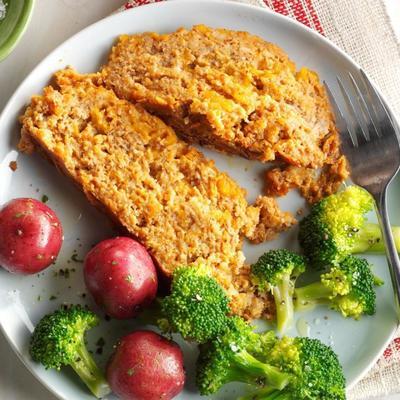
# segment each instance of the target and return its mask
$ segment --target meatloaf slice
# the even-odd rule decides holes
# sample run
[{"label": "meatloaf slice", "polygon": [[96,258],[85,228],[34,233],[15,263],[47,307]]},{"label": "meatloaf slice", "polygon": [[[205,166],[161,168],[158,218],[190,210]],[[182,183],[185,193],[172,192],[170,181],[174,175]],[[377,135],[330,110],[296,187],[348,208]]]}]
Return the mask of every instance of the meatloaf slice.
[{"label": "meatloaf slice", "polygon": [[210,146],[219,150],[266,162],[277,159],[283,160],[291,165],[316,168],[330,161],[323,144],[337,134],[325,91],[320,82],[317,74],[305,68],[297,71],[295,65],[279,47],[251,34],[223,29],[215,29],[200,25],[188,30],[182,29],[170,34],[147,33],[121,36],[111,52],[108,62],[101,71],[106,86],[115,90],[118,96],[142,104],[145,109],[159,116],[186,140]]},{"label": "meatloaf slice", "polygon": [[259,218],[259,208],[247,206],[245,192],[228,175],[217,170],[213,162],[205,158],[199,151],[177,138],[173,130],[156,117],[149,114],[142,108],[127,101],[118,99],[114,92],[98,85],[98,75],[80,75],[68,69],[55,74],[58,88],[46,87],[42,95],[33,97],[21,120],[22,124],[22,138],[19,146],[22,151],[29,152],[37,149],[49,158],[82,189],[90,202],[104,210],[125,229],[140,240],[151,252],[165,274],[170,275],[177,266],[203,263],[210,266],[214,275],[230,296],[232,311],[250,318],[259,316],[269,309],[270,303],[267,298],[257,297],[248,277],[248,272],[241,249],[244,235],[252,235]]}]

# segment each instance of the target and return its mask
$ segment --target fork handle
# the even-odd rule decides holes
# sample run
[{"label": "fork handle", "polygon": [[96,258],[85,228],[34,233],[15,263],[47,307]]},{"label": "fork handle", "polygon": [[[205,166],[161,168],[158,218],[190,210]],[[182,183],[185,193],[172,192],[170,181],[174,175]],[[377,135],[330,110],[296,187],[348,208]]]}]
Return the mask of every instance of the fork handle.
[{"label": "fork handle", "polygon": [[381,228],[383,239],[385,244],[386,254],[389,264],[392,282],[395,295],[395,302],[398,318],[400,323],[400,261],[393,237],[387,207],[387,188],[386,186],[379,196],[375,197],[377,207],[379,223]]}]

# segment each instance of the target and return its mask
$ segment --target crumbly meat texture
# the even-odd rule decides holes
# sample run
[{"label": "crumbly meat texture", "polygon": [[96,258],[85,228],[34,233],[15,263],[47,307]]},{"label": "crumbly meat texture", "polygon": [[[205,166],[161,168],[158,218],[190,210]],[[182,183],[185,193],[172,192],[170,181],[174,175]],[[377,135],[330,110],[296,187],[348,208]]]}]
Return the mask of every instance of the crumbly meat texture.
[{"label": "crumbly meat texture", "polygon": [[287,230],[298,222],[291,213],[281,211],[275,199],[271,197],[263,196],[259,196],[254,205],[255,206],[260,209],[260,213],[259,222],[249,239],[254,243],[259,243],[276,238],[280,233]]},{"label": "crumbly meat texture", "polygon": [[342,156],[333,164],[326,164],[320,172],[309,168],[291,166],[272,168],[266,172],[266,194],[269,196],[283,196],[287,194],[289,190],[294,188],[299,189],[301,195],[311,204],[319,201],[325,197],[337,192],[341,185],[349,177],[349,171],[346,158]]},{"label": "crumbly meat texture", "polygon": [[186,140],[210,146],[219,150],[266,162],[278,159],[292,165],[315,168],[323,166],[330,156],[328,143],[337,137],[337,133],[325,91],[316,73],[304,68],[297,71],[295,65],[279,47],[251,34],[223,29],[212,29],[201,24],[188,30],[182,29],[170,34],[147,33],[121,37],[114,47],[102,72],[105,85],[115,90],[118,96],[142,104],[145,109],[159,116],[176,130]]},{"label": "crumbly meat texture", "polygon": [[204,263],[211,267],[214,275],[230,296],[233,311],[248,318],[256,318],[268,312],[271,302],[269,297],[256,296],[255,289],[249,282],[248,272],[241,249],[243,236],[252,235],[259,220],[259,208],[248,206],[244,192],[228,175],[217,170],[213,162],[207,159],[198,151],[178,138],[172,129],[140,107],[117,98],[114,92],[98,85],[98,75],[80,75],[69,68],[56,74],[58,89],[46,87],[42,95],[33,97],[21,120],[22,126],[22,136],[19,146],[20,150],[29,153],[36,149],[48,158],[80,187],[90,202],[104,211],[145,245],[156,259],[165,274],[170,275],[176,266]]}]

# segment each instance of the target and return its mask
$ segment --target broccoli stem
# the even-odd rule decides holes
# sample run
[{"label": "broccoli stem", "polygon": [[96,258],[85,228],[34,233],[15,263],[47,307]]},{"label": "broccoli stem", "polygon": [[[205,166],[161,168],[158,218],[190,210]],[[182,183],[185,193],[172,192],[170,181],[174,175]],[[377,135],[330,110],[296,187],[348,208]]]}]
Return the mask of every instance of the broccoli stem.
[{"label": "broccoli stem", "polygon": [[259,381],[265,380],[264,384],[268,385],[269,387],[281,390],[289,383],[290,375],[283,372],[278,368],[264,363],[258,360],[245,350],[241,350],[241,351],[234,353],[234,359],[236,366],[240,370],[238,381],[244,382]]},{"label": "broccoli stem", "polygon": [[111,392],[110,388],[102,372],[98,367],[90,354],[87,349],[82,338],[81,342],[77,349],[78,356],[70,365],[97,398],[101,398],[107,395]]},{"label": "broccoli stem", "polygon": [[[366,223],[355,235],[355,240],[351,249],[350,252],[354,254],[357,253],[385,253],[385,247],[380,228],[378,224],[370,223]],[[396,226],[392,226],[392,230],[396,247],[398,252],[400,252],[400,227]]]},{"label": "broccoli stem", "polygon": [[276,307],[277,321],[277,327],[278,331],[282,333],[288,328],[289,328],[293,321],[293,284],[290,278],[290,274],[286,274],[282,280],[279,285],[273,287],[272,291],[274,298]]},{"label": "broccoli stem", "polygon": [[307,309],[314,306],[319,303],[329,300],[329,296],[332,296],[332,291],[320,282],[315,282],[303,287],[297,288],[295,290],[295,302],[296,310],[302,310]]},{"label": "broccoli stem", "polygon": [[379,277],[375,275],[373,275],[374,282],[374,286],[380,286],[384,285],[384,281]]}]

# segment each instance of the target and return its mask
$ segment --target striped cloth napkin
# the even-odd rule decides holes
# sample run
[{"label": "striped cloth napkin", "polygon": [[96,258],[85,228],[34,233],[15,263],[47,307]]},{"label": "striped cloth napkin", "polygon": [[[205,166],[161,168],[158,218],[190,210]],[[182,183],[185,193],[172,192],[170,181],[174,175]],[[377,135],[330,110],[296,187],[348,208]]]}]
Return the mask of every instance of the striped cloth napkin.
[{"label": "striped cloth napkin", "polygon": [[[385,8],[383,0],[233,0],[239,2],[252,4],[262,7],[268,7],[274,11],[294,19],[317,31],[331,40],[353,58],[369,75],[380,88],[386,97],[394,112],[400,117],[400,45],[397,40]],[[348,400],[363,400],[394,393],[400,393],[400,331],[398,331],[395,338],[376,364],[362,380],[348,392]],[[167,0],[130,0],[119,11],[147,4]]]}]

